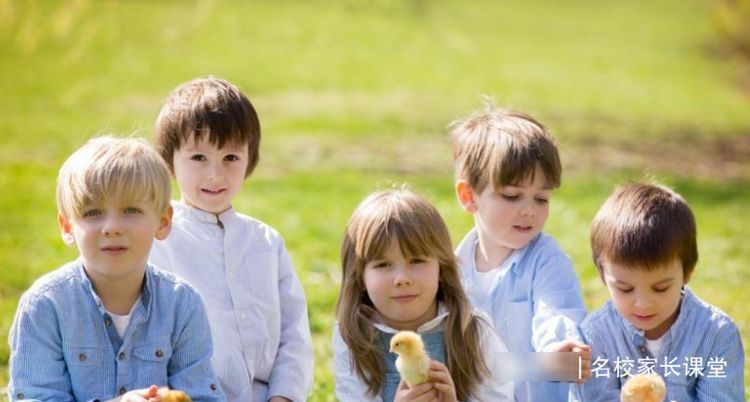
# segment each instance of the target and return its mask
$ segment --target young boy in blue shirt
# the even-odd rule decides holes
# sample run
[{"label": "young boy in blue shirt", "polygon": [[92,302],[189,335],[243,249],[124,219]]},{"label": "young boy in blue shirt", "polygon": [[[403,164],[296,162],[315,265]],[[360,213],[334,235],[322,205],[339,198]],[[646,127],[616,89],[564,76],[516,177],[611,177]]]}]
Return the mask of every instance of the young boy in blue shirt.
[{"label": "young boy in blue shirt", "polygon": [[170,94],[157,118],[155,145],[172,170],[180,191],[181,200],[173,204],[175,211],[172,234],[166,240],[155,243],[150,259],[156,266],[171,270],[194,284],[205,301],[213,336],[215,353],[212,361],[228,401],[233,402],[257,401],[262,402],[305,401],[312,386],[313,374],[313,353],[304,292],[280,234],[265,223],[237,212],[232,206],[232,201],[256,166],[259,158],[260,124],[253,106],[237,87],[222,79],[207,77],[196,79],[181,85]]},{"label": "young boy in blue shirt", "polygon": [[58,219],[63,241],[78,248],[79,258],[38,279],[21,298],[10,334],[10,382],[8,388],[9,400],[52,401],[160,401],[162,393],[157,393],[157,386],[183,390],[195,401],[224,401],[210,362],[212,351],[208,321],[198,293],[185,281],[146,265],[153,238],[163,239],[170,233],[171,221],[169,171],[159,155],[143,140],[102,137],[91,140],[69,157],[60,170],[57,183]]},{"label": "young boy in blue shirt", "polygon": [[617,188],[605,202],[594,219],[591,230],[591,245],[594,262],[612,298],[603,307],[586,318],[581,326],[585,340],[592,346],[592,378],[584,385],[576,385],[571,400],[577,401],[616,402],[620,400],[620,390],[629,377],[638,374],[656,373],[663,377],[666,384],[667,401],[744,401],[744,355],[742,342],[737,327],[724,312],[698,298],[687,286],[698,259],[695,222],[693,214],[686,202],[674,191],[659,185],[631,183]]},{"label": "young boy in blue shirt", "polygon": [[[460,265],[463,283],[473,304],[491,316],[495,330],[511,352],[523,359],[531,352],[581,352],[581,360],[561,367],[575,374],[577,379],[583,381],[588,377],[589,347],[581,342],[578,325],[586,314],[578,279],[570,259],[560,248],[554,239],[541,232],[548,216],[550,197],[561,181],[561,166],[557,149],[552,137],[542,124],[527,114],[499,109],[489,102],[485,109],[454,124],[452,135],[456,168],[456,193],[462,208],[473,215],[475,226],[466,236],[456,250]],[[515,381],[515,401],[559,401],[567,399],[569,384],[565,382],[542,381],[532,375],[533,381]]]}]

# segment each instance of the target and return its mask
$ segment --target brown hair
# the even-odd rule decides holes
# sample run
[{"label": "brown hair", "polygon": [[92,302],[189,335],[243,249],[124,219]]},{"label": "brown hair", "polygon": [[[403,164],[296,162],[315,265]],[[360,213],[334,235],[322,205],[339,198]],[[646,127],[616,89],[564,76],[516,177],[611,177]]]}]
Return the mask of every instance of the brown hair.
[{"label": "brown hair", "polygon": [[163,213],[169,205],[171,187],[168,168],[163,160],[145,140],[138,138],[121,138],[110,136],[102,136],[90,140],[68,157],[58,173],[56,195],[58,211],[68,218],[80,218],[86,206],[94,202],[113,198],[136,201],[143,201],[151,205],[158,214]]},{"label": "brown hair", "polygon": [[211,76],[192,80],[177,87],[167,98],[157,119],[155,133],[155,146],[170,168],[173,169],[173,153],[192,138],[196,141],[202,140],[203,135],[208,135],[208,140],[212,145],[222,148],[228,143],[234,145],[247,145],[249,152],[249,159],[245,177],[249,176],[257,165],[259,157],[260,125],[257,114],[251,103],[238,88],[225,80]]},{"label": "brown hair", "polygon": [[336,311],[341,336],[351,351],[352,360],[358,376],[366,383],[370,394],[375,395],[381,389],[384,379],[384,368],[377,347],[377,331],[372,324],[375,308],[366,291],[363,275],[366,263],[381,257],[394,239],[398,242],[402,252],[408,258],[416,256],[428,256],[436,258],[439,264],[439,284],[436,298],[450,310],[445,327],[445,341],[448,367],[454,382],[458,399],[464,400],[474,393],[485,377],[489,374],[480,346],[480,319],[472,313],[472,308],[460,282],[459,273],[448,230],[438,211],[425,199],[406,189],[377,191],[361,202],[348,222],[341,251],[343,275]]},{"label": "brown hair", "polygon": [[619,265],[651,271],[662,267],[678,257],[682,264],[684,276],[687,281],[694,269],[698,259],[695,219],[691,210],[682,197],[667,187],[655,184],[628,183],[615,189],[599,210],[592,223],[590,240],[594,262],[601,276],[603,275],[601,261],[603,257]]},{"label": "brown hair", "polygon": [[496,189],[504,186],[517,184],[527,177],[533,178],[535,167],[538,163],[544,173],[547,185],[556,188],[560,186],[562,169],[556,145],[551,135],[543,124],[525,113],[496,108],[490,99],[485,99],[485,106],[483,110],[472,114],[450,125],[457,179],[466,180],[472,190],[481,192],[489,183]]}]

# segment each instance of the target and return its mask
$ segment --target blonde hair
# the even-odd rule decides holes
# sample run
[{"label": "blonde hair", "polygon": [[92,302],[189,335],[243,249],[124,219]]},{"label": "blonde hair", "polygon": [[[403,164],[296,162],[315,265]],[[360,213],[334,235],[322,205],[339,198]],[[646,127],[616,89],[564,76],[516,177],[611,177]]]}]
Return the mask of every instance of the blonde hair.
[{"label": "blonde hair", "polygon": [[605,257],[614,263],[627,267],[651,271],[670,263],[675,258],[680,258],[685,280],[690,277],[698,260],[696,223],[691,209],[681,196],[667,187],[656,184],[629,183],[616,188],[599,210],[592,223],[590,238],[593,260],[603,280],[602,258]]},{"label": "blonde hair", "polygon": [[403,254],[409,258],[416,256],[428,256],[436,258],[439,264],[439,284],[436,298],[447,306],[450,312],[445,324],[445,338],[447,366],[451,373],[459,400],[464,400],[471,396],[489,373],[483,357],[480,345],[479,318],[472,314],[472,308],[460,282],[459,273],[448,230],[438,211],[425,199],[406,189],[379,191],[366,198],[356,209],[348,222],[341,251],[341,260],[343,275],[336,311],[341,336],[349,348],[357,375],[367,384],[369,394],[376,395],[384,382],[384,368],[377,346],[377,332],[372,322],[376,308],[367,293],[364,281],[364,270],[367,262],[381,257],[386,251],[392,240],[396,240]]},{"label": "blonde hair", "polygon": [[495,189],[509,185],[515,185],[529,177],[533,180],[536,165],[539,164],[544,174],[547,185],[556,188],[560,186],[562,169],[556,145],[547,128],[534,118],[524,113],[497,108],[489,98],[485,98],[485,106],[483,110],[450,124],[457,179],[467,181],[472,190],[482,192],[489,183]]},{"label": "blonde hair", "polygon": [[180,85],[170,93],[163,106],[157,119],[154,140],[156,148],[172,170],[174,152],[191,139],[199,141],[206,135],[209,143],[221,149],[227,144],[240,146],[247,145],[249,160],[245,174],[246,178],[252,173],[259,160],[259,147],[261,135],[259,119],[253,106],[246,96],[234,85],[223,79],[209,76],[195,79]]},{"label": "blonde hair", "polygon": [[56,196],[58,210],[68,218],[81,217],[85,207],[94,202],[114,198],[146,202],[153,206],[159,214],[167,209],[170,199],[170,178],[168,168],[160,156],[145,140],[138,138],[119,138],[111,136],[102,136],[90,140],[68,157],[58,173]]}]

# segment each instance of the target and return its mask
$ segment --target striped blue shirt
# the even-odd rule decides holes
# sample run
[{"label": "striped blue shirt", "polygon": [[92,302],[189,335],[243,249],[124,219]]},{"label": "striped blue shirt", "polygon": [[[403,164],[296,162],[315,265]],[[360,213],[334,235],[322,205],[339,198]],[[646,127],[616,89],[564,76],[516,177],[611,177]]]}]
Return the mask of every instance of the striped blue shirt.
[{"label": "striped blue shirt", "polygon": [[742,342],[738,329],[729,316],[717,308],[700,300],[685,286],[677,320],[664,336],[664,340],[656,356],[652,355],[645,346],[644,332],[636,328],[618,314],[611,300],[604,307],[587,317],[581,325],[584,337],[592,348],[592,377],[585,384],[572,387],[571,401],[619,402],[620,398],[620,389],[629,376],[654,371],[665,380],[667,391],[666,401],[690,402],[695,401],[739,402],[744,401],[744,355]]},{"label": "striped blue shirt", "polygon": [[[581,340],[578,325],[586,315],[580,284],[569,257],[563,252],[553,238],[543,233],[536,236],[523,248],[514,250],[498,269],[498,274],[487,287],[481,285],[475,263],[475,251],[478,241],[478,233],[475,227],[467,235],[456,250],[460,267],[462,283],[473,305],[489,314],[496,332],[511,352],[531,352],[542,351],[553,343],[566,340]],[[515,398],[516,402],[561,401],[568,399],[569,383],[544,381],[515,381]]]},{"label": "striped blue shirt", "polygon": [[212,346],[207,318],[200,297],[188,283],[168,273],[147,267],[140,301],[134,307],[131,321],[122,339],[118,334],[79,261],[74,261],[38,279],[21,298],[10,334],[10,380],[8,392],[11,401],[90,401],[110,399],[131,390],[146,388],[153,384],[186,391],[194,401],[225,401],[210,363]]}]

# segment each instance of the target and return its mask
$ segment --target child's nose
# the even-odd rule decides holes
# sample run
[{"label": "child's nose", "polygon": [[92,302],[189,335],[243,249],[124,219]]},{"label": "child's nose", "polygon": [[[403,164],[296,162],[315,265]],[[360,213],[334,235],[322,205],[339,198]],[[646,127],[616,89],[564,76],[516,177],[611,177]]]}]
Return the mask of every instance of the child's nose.
[{"label": "child's nose", "polygon": [[104,224],[102,228],[102,232],[104,236],[113,236],[121,234],[122,230],[122,225],[119,219],[115,217],[108,217],[104,222]]},{"label": "child's nose", "polygon": [[397,270],[395,278],[394,277],[394,282],[395,286],[402,286],[412,284],[413,280],[411,276],[405,269],[401,268]]},{"label": "child's nose", "polygon": [[216,163],[214,163],[209,166],[208,171],[208,176],[213,179],[219,178],[222,177],[222,172],[221,165]]},{"label": "child's nose", "polygon": [[635,303],[635,307],[642,308],[649,307],[651,304],[651,299],[645,295],[643,294],[636,294]]}]

